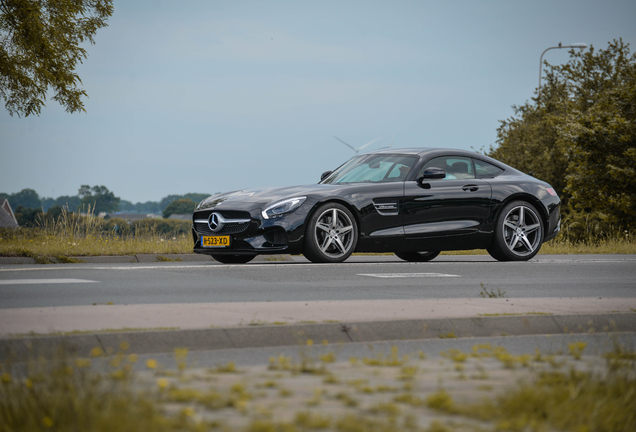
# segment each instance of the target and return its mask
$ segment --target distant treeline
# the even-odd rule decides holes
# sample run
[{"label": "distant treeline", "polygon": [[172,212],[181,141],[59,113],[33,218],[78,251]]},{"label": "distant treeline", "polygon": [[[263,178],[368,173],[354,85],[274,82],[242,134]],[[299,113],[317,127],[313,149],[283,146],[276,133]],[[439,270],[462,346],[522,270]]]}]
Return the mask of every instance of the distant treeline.
[{"label": "distant treeline", "polygon": [[134,204],[130,201],[122,200],[104,186],[94,186],[82,185],[76,196],[61,196],[57,198],[40,197],[34,189],[25,189],[14,194],[0,193],[0,202],[7,198],[20,226],[34,226],[38,224],[38,215],[47,216],[51,218],[57,218],[64,208],[71,212],[89,212],[96,215],[102,212],[111,213],[162,214],[166,218],[175,213],[191,213],[197,203],[211,195],[206,193],[189,193],[181,195],[168,195],[158,202],[150,201]]},{"label": "distant treeline", "polygon": [[[74,211],[89,204],[93,206],[98,199],[102,197],[106,197],[113,192],[110,192],[103,186],[93,188],[104,188],[97,193],[79,194],[72,196],[61,196],[56,198],[44,197],[40,197],[36,191],[32,189],[24,189],[18,193],[9,194],[0,192],[0,201],[8,199],[11,206],[14,210],[19,206],[32,209],[40,209],[45,213],[51,208],[55,206],[63,207],[68,206],[69,210]],[[207,193],[187,193],[182,195],[169,195],[163,198],[159,201],[150,201],[133,203],[114,196],[102,209],[98,208],[95,211],[100,211],[145,214],[161,214],[171,202],[181,199],[189,199],[196,203],[211,195]],[[115,200],[116,206],[112,205]]]}]

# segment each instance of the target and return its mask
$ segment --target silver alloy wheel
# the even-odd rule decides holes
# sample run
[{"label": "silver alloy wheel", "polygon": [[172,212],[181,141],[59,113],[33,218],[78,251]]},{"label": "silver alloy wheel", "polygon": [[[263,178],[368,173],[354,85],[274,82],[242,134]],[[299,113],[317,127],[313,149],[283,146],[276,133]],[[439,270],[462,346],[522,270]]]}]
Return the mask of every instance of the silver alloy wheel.
[{"label": "silver alloy wheel", "polygon": [[525,256],[533,254],[538,247],[540,247],[542,240],[542,226],[538,215],[530,208],[523,205],[513,207],[506,215],[502,227],[504,240],[509,250],[517,256]]},{"label": "silver alloy wheel", "polygon": [[352,221],[346,213],[337,208],[330,208],[322,213],[318,218],[315,227],[315,237],[318,247],[323,254],[328,257],[334,259],[344,256],[349,252],[354,242],[354,227]]}]

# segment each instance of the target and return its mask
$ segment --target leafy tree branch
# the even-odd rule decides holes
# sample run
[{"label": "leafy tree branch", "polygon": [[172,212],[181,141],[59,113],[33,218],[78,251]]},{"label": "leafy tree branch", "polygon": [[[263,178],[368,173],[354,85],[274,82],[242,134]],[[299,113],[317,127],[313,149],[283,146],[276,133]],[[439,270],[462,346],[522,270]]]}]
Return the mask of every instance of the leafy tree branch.
[{"label": "leafy tree branch", "polygon": [[5,106],[10,115],[27,116],[34,114],[39,115],[44,105],[49,87],[54,91],[53,99],[65,107],[67,112],[86,111],[81,97],[87,97],[86,91],[80,88],[81,80],[75,71],[77,64],[87,57],[87,50],[80,45],[86,42],[94,44],[94,35],[98,29],[107,26],[106,20],[113,14],[112,0],[0,0],[0,96],[5,102]]}]

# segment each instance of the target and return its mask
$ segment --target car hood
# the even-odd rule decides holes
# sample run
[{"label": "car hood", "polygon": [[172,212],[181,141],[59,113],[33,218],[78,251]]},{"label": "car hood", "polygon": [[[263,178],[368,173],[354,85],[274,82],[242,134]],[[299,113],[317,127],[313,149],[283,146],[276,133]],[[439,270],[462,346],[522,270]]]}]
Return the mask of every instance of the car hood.
[{"label": "car hood", "polygon": [[196,210],[204,210],[214,208],[218,209],[237,210],[250,210],[258,208],[262,208],[277,201],[299,196],[322,195],[330,195],[336,192],[345,185],[318,184],[311,185],[269,188],[257,188],[245,189],[214,195],[202,201],[199,205]]}]

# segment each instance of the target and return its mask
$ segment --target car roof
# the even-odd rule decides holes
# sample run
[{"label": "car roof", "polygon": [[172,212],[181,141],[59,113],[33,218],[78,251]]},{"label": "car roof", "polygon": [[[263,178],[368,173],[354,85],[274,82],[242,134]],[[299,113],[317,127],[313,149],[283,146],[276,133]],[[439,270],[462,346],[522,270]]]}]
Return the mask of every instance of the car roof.
[{"label": "car roof", "polygon": [[433,154],[437,153],[456,154],[464,154],[468,156],[481,156],[476,153],[464,150],[448,148],[432,147],[409,147],[405,148],[386,148],[373,151],[364,154],[390,154],[413,155],[423,155],[427,153],[431,153]]},{"label": "car roof", "polygon": [[510,174],[525,174],[502,162],[485,155],[466,150],[448,148],[438,147],[408,147],[406,148],[387,148],[365,153],[365,155],[372,154],[391,154],[402,155],[425,156],[434,156],[453,155],[462,156],[480,159],[491,163],[505,170]]}]

